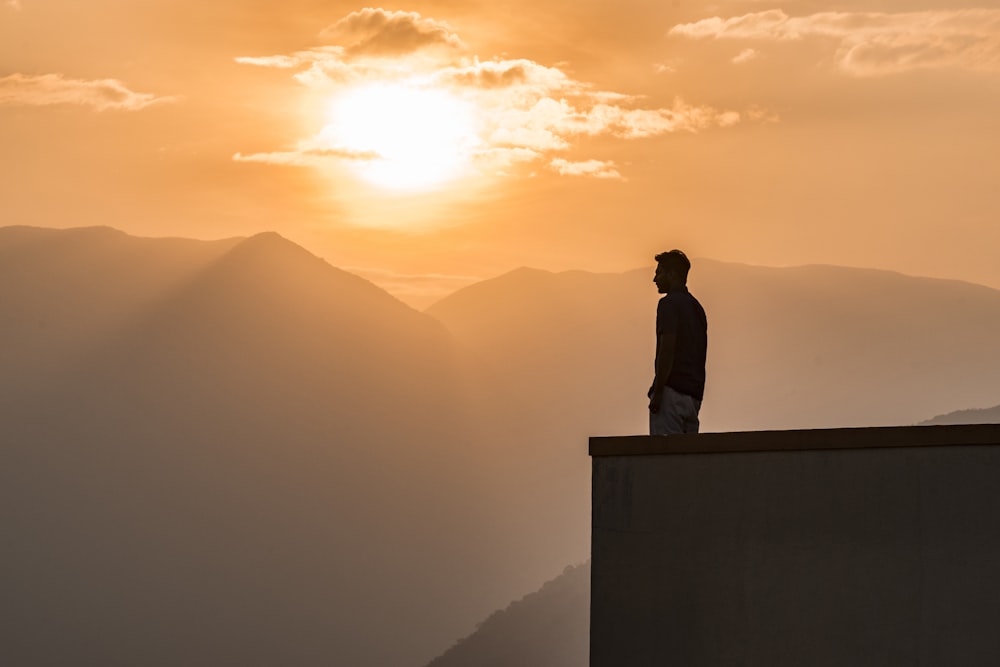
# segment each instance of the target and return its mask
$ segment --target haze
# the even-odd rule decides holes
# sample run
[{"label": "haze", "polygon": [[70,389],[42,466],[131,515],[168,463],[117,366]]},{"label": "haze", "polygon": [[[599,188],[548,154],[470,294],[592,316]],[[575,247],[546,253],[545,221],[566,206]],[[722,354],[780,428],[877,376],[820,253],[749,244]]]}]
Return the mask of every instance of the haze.
[{"label": "haze", "polygon": [[[0,584],[10,616],[0,640],[17,663],[316,665],[423,665],[491,614],[589,554],[588,435],[643,432],[652,347],[653,310],[648,268],[617,274],[522,269],[464,288],[420,314],[358,276],[338,269],[273,233],[215,242],[136,238],[108,228],[61,230],[3,226],[0,230],[0,417],[5,465],[0,470],[7,541]],[[703,425],[707,431],[910,424],[945,413],[1000,404],[1000,290],[964,283],[837,267],[763,268],[696,258],[691,285],[712,315],[712,349]],[[565,646],[513,637],[568,661],[582,649],[581,609],[567,597]]]}]

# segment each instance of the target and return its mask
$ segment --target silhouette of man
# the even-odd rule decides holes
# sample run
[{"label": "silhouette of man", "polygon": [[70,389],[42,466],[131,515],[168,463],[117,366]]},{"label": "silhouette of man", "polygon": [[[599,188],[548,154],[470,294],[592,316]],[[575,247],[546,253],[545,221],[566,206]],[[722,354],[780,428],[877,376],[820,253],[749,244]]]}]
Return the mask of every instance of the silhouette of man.
[{"label": "silhouette of man", "polygon": [[689,293],[686,284],[691,263],[682,251],[674,249],[655,256],[657,266],[653,281],[662,297],[657,305],[656,330],[657,337],[654,380],[649,391],[650,435],[661,435],[699,432],[699,414],[705,386],[705,365],[707,350],[707,320],[704,309],[695,297]]}]

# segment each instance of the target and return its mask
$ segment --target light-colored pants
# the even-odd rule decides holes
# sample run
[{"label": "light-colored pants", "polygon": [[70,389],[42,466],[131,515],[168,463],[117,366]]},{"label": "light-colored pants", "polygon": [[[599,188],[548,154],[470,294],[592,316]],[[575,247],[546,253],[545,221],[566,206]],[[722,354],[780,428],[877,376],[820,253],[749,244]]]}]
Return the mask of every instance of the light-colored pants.
[{"label": "light-colored pants", "polygon": [[650,435],[663,435],[687,433],[697,433],[700,425],[698,416],[700,411],[701,401],[668,387],[664,387],[659,409],[656,413],[650,412]]}]

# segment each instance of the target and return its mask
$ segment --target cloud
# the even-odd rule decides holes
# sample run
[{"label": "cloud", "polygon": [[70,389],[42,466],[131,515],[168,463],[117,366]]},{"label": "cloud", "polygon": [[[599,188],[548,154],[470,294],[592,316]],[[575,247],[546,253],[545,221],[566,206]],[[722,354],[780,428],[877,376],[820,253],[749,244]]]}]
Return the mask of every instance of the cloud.
[{"label": "cloud", "polygon": [[729,127],[741,121],[740,113],[732,111],[719,111],[709,107],[698,107],[687,104],[678,98],[671,108],[645,109],[630,109],[615,105],[597,104],[585,112],[578,112],[566,118],[559,128],[565,133],[594,135],[609,134],[628,139],[635,139],[682,131],[695,132],[714,127]]},{"label": "cloud", "polygon": [[339,41],[348,40],[344,52],[349,56],[396,56],[434,47],[443,47],[451,49],[463,49],[464,45],[457,35],[444,23],[421,16],[418,12],[390,11],[379,8],[366,8],[347,15],[321,32],[319,37]]},{"label": "cloud", "polygon": [[477,61],[470,65],[443,68],[436,73],[437,81],[444,84],[488,90],[499,89],[530,85],[541,86],[549,89],[563,85],[568,85],[568,77],[556,68],[548,68],[528,60],[492,61],[481,63]]},{"label": "cloud", "polygon": [[475,161],[496,171],[496,173],[503,174],[504,170],[518,164],[528,163],[540,160],[543,156],[543,152],[528,148],[513,146],[502,147],[490,146],[475,151],[472,156]]},{"label": "cloud", "polygon": [[755,59],[759,56],[759,52],[752,48],[748,48],[743,50],[730,61],[736,64],[745,64]]},{"label": "cloud", "polygon": [[779,122],[780,116],[771,110],[754,105],[748,108],[745,113],[747,119],[755,122],[768,123],[774,123]]},{"label": "cloud", "polygon": [[3,4],[6,7],[18,11],[22,9],[22,6],[20,0],[4,0]]},{"label": "cloud", "polygon": [[901,13],[855,12],[826,12],[793,18],[778,8],[724,19],[718,16],[672,27],[668,34],[698,39],[714,39],[780,41],[795,41],[810,38],[825,38],[834,42],[834,62],[843,72],[857,76],[887,75],[919,69],[955,67],[973,70],[1000,71],[1000,9],[937,10]]},{"label": "cloud", "polygon": [[670,29],[668,34],[697,38],[737,39],[798,39],[802,36],[789,25],[792,20],[780,8],[726,19],[716,16],[685,24],[679,24]]},{"label": "cloud", "polygon": [[[745,119],[739,112],[689,104],[677,98],[669,108],[649,107],[642,97],[602,89],[569,75],[564,69],[523,58],[496,58],[484,60],[460,52],[464,47],[458,36],[440,22],[416,14],[369,8],[346,16],[321,33],[330,43],[285,55],[240,57],[237,63],[293,70],[293,79],[308,87],[335,95],[360,85],[399,86],[408,90],[445,92],[475,110],[476,139],[467,142],[467,157],[484,172],[502,173],[519,164],[543,161],[560,174],[621,178],[613,165],[596,160],[552,162],[584,137],[608,136],[626,140],[638,140],[675,132],[694,132],[729,127]],[[282,164],[315,164],[319,148],[337,149],[329,143],[336,134],[326,127],[292,150],[239,156],[234,159]],[[336,150],[328,157],[338,157]]]},{"label": "cloud", "polygon": [[233,160],[238,162],[259,163],[275,165],[303,166],[307,167],[320,166],[324,159],[341,159],[345,160],[362,159],[372,159],[374,158],[359,157],[347,151],[338,151],[334,149],[327,150],[301,150],[265,152],[245,154],[238,152],[233,155]]},{"label": "cloud", "polygon": [[61,74],[28,75],[17,73],[0,78],[0,105],[16,105],[43,106],[61,104],[72,104],[90,107],[98,111],[112,110],[127,111],[138,111],[154,104],[176,101],[177,97],[165,97],[147,93],[138,93],[129,89],[121,82],[114,79],[92,80],[67,79]]},{"label": "cloud", "polygon": [[308,62],[312,62],[316,59],[311,52],[300,52],[289,55],[281,55],[257,57],[238,57],[235,59],[237,63],[265,67],[288,69],[299,67]]},{"label": "cloud", "polygon": [[561,158],[556,158],[551,161],[549,166],[562,175],[579,176],[590,176],[595,178],[624,180],[613,162],[593,159],[582,161],[571,161]]},{"label": "cloud", "polygon": [[349,161],[370,161],[380,159],[380,155],[374,151],[362,151],[339,147],[326,147],[315,145],[315,141],[301,143],[295,150],[254,153],[245,155],[239,152],[233,155],[233,160],[239,162],[253,162],[278,165],[307,166],[318,166],[326,160]]}]

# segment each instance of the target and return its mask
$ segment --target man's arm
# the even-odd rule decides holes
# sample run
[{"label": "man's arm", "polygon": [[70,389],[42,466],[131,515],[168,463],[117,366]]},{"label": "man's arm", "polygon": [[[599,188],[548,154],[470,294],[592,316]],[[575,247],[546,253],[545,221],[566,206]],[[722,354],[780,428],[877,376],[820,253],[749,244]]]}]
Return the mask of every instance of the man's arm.
[{"label": "man's arm", "polygon": [[673,364],[677,338],[675,333],[660,333],[658,339],[658,353],[656,363],[655,373],[649,405],[649,412],[654,413],[658,412],[663,392]]}]

